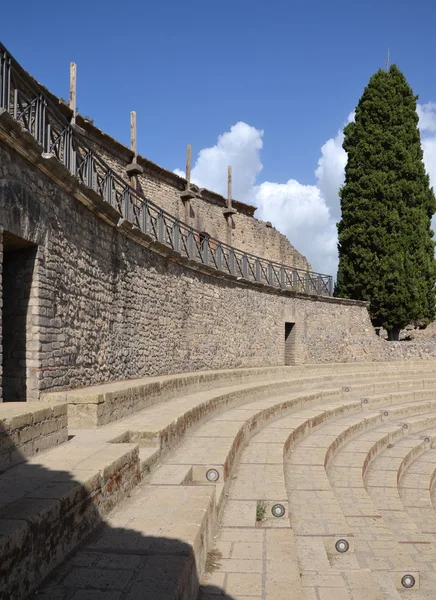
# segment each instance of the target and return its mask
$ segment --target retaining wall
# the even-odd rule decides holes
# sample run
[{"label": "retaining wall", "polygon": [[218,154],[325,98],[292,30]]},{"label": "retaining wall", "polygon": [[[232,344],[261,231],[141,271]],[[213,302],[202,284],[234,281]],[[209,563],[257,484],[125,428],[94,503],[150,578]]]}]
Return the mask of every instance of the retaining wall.
[{"label": "retaining wall", "polygon": [[5,240],[10,240],[10,233],[37,246],[25,321],[27,341],[25,359],[28,399],[38,399],[43,391],[72,388],[103,382],[169,373],[224,368],[283,365],[285,361],[285,323],[294,323],[292,352],[287,352],[294,364],[307,362],[364,360],[382,354],[382,342],[374,335],[364,303],[304,295],[255,284],[238,282],[236,278],[184,259],[126,224],[120,230],[116,225],[120,215],[94,193],[78,183],[55,158],[43,159],[40,148],[30,135],[20,130],[6,114],[0,120],[0,228],[5,231]]}]

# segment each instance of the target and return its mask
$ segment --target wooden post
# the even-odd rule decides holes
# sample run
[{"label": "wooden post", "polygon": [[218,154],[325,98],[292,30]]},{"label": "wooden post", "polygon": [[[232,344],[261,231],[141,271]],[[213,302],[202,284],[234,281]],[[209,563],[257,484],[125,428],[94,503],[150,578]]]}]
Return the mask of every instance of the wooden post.
[{"label": "wooden post", "polygon": [[134,157],[133,162],[137,162],[137,140],[136,117],[136,111],[131,111],[130,116],[130,131],[131,149],[134,153]]},{"label": "wooden post", "polygon": [[[227,205],[227,209],[230,211],[232,210],[232,167],[230,164],[228,167],[228,184]],[[232,217],[231,212],[229,212],[226,219],[227,221],[227,244],[231,246],[232,244]]]},{"label": "wooden post", "polygon": [[230,164],[228,167],[228,191],[227,206],[230,210],[232,207],[232,167]]},{"label": "wooden post", "polygon": [[69,108],[72,110],[73,114],[71,122],[75,124],[76,116],[76,87],[77,83],[76,70],[76,65],[73,61],[70,64],[70,87],[69,104]]},{"label": "wooden post", "polygon": [[191,170],[192,148],[190,144],[187,145],[186,164],[186,169],[187,189],[189,190],[190,186],[191,172]]},{"label": "wooden post", "polygon": [[191,207],[190,203],[191,195],[190,189],[191,175],[192,148],[190,144],[187,145],[186,160],[186,175],[187,185],[186,190],[188,193],[188,200],[184,202],[184,217],[185,223],[189,224],[190,220],[190,215]]},{"label": "wooden post", "polygon": [[143,170],[141,166],[137,163],[137,140],[136,117],[136,111],[130,111],[130,142],[131,150],[133,154],[132,162],[126,167],[126,171],[130,179],[130,184],[133,189],[137,191],[139,187],[138,175],[142,174]]}]

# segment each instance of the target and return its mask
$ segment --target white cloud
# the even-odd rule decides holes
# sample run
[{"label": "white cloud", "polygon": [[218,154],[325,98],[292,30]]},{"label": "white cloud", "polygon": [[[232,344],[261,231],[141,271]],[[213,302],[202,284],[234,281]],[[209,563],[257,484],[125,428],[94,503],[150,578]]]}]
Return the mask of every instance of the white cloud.
[{"label": "white cloud", "polygon": [[[422,145],[424,156],[424,162],[426,170],[429,175],[431,184],[436,192],[436,103],[430,102],[426,104],[417,106],[417,110],[419,118],[419,126],[421,134]],[[436,231],[436,216],[434,216],[432,222],[433,231]]]},{"label": "white cloud", "polygon": [[[225,196],[227,192],[227,167],[230,163],[233,168],[233,198],[258,206],[257,217],[270,222],[288,237],[293,245],[308,258],[315,270],[335,274],[337,269],[336,228],[332,216],[339,213],[338,187],[342,184],[346,156],[342,148],[342,132],[339,130],[337,137],[328,141],[321,149],[321,155],[316,172],[317,185],[303,185],[292,179],[285,183],[269,182],[257,183],[257,179],[262,169],[260,155],[263,145],[263,131],[240,121],[228,131],[218,137],[216,145],[200,151],[191,174],[191,181],[201,187],[206,187]],[[186,173],[176,168],[176,173],[183,177]]]},{"label": "white cloud", "polygon": [[203,149],[199,153],[195,165],[191,173],[191,181],[201,187],[206,187],[227,197],[227,166],[232,165],[233,172],[232,185],[233,197],[243,202],[249,202],[253,195],[253,190],[258,175],[262,169],[259,153],[263,146],[262,136],[264,132],[243,122],[238,122],[228,131],[218,137],[217,144],[212,147]]},{"label": "white cloud", "polygon": [[286,183],[264,182],[256,188],[254,202],[259,208],[259,217],[271,221],[273,225],[288,237],[293,245],[309,259],[314,270],[332,274],[336,272],[337,265],[336,254],[336,229],[331,217],[330,211],[318,186],[304,185],[295,180],[290,180]]},{"label": "white cloud", "polygon": [[[304,185],[293,179],[283,183],[266,181],[258,183],[257,179],[262,169],[260,155],[263,145],[263,131],[240,121],[228,131],[218,137],[217,143],[212,147],[201,150],[192,171],[192,181],[201,187],[206,187],[225,196],[227,192],[227,165],[233,165],[233,197],[258,206],[257,218],[270,221],[280,231],[287,236],[293,245],[309,259],[315,271],[336,275],[338,261],[336,223],[340,218],[339,189],[344,181],[344,171],[347,158],[342,146],[344,133],[341,129],[321,147],[321,153],[315,173],[316,183],[312,185]],[[418,106],[425,164],[433,185],[436,189],[436,102]],[[346,124],[354,119],[354,112],[347,117]],[[184,172],[176,168],[176,174],[184,176]]]},{"label": "white cloud", "polygon": [[422,132],[436,132],[436,103],[429,102],[423,105],[417,104],[417,111],[419,119],[419,127]]}]

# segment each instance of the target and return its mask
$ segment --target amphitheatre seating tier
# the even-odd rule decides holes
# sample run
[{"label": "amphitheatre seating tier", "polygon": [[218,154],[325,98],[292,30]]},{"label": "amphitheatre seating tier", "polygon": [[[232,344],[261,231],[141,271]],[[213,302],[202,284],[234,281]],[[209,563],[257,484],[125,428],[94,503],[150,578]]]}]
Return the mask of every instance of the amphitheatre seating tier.
[{"label": "amphitheatre seating tier", "polygon": [[[434,536],[424,533],[434,522],[436,516],[433,509],[433,517],[430,521],[426,519],[424,523],[418,524],[411,518],[401,500],[400,495],[400,482],[403,472],[409,475],[407,484],[413,483],[413,488],[420,487],[424,490],[431,488],[431,477],[436,469],[436,465],[432,464],[432,472],[428,478],[422,477],[422,473],[416,474],[412,483],[412,476],[408,469],[415,459],[425,454],[429,447],[429,443],[425,441],[424,436],[432,438],[435,434],[435,429],[421,430],[420,436],[413,435],[401,440],[392,448],[386,448],[381,456],[377,457],[366,471],[364,477],[365,486],[377,510],[392,531],[396,532],[396,537],[400,542],[427,543],[434,541]],[[387,490],[388,494],[380,494],[380,488]]]},{"label": "amphitheatre seating tier", "polygon": [[2,558],[0,566],[0,598],[27,598],[44,577],[80,542],[121,499],[126,497],[141,478],[138,448],[136,444],[83,444],[75,438],[61,446],[10,469],[0,476],[1,495],[0,500],[0,554]]},{"label": "amphitheatre seating tier", "polygon": [[0,403],[0,472],[9,468],[41,452],[64,442],[68,439],[67,414],[67,404],[52,405],[44,403],[35,403],[15,402],[13,403]]},{"label": "amphitheatre seating tier", "polygon": [[[115,382],[73,390],[47,393],[43,395],[43,401],[51,403],[68,403],[69,428],[85,428],[104,425],[113,422],[157,404],[200,391],[204,392],[222,387],[251,384],[257,382],[288,381],[299,390],[305,379],[308,386],[312,383],[310,379],[329,381],[347,376],[355,380],[363,379],[369,381],[378,375],[395,377],[399,375],[405,376],[408,372],[413,378],[421,374],[428,374],[433,361],[424,362],[410,361],[406,363],[396,361],[388,363],[348,363],[305,365],[297,367],[279,367],[257,368],[199,372],[162,376]],[[387,383],[387,389],[394,390]],[[368,392],[374,391],[369,385]]]},{"label": "amphitheatre seating tier", "polygon": [[[435,441],[436,431],[435,429],[423,432],[422,438],[430,437],[430,448],[426,444],[425,449],[407,469],[402,471],[399,480],[398,491],[402,506],[407,512],[409,516],[416,525],[421,533],[432,536],[432,540],[436,540],[436,515],[435,510],[436,504],[435,499],[434,486],[436,475],[436,448],[433,447]],[[388,456],[388,460],[392,457]]]},{"label": "amphitheatre seating tier", "polygon": [[[393,442],[414,435],[418,428],[435,426],[432,398],[436,398],[436,381],[431,378],[434,366],[429,362],[405,369],[397,362],[371,372],[367,365],[343,365],[333,373],[324,368],[255,370],[254,381],[247,375],[235,375],[230,386],[227,372],[215,389],[206,377],[206,390],[186,387],[181,393],[175,383],[175,397],[155,395],[150,407],[100,427],[71,429],[71,441],[30,461],[26,465],[59,475],[50,481],[52,500],[38,508],[35,519],[60,508],[60,497],[83,528],[77,526],[68,548],[55,539],[52,560],[41,561],[41,579],[98,524],[98,515],[104,515],[106,523],[71,560],[67,560],[39,590],[40,597],[85,598],[90,589],[98,595],[101,571],[116,578],[115,567],[129,554],[129,576],[118,578],[117,598],[132,598],[146,581],[157,598],[196,598],[193,591],[204,571],[205,556],[216,544],[222,553],[221,567],[204,581],[203,598],[216,598],[216,585],[230,596],[282,600],[292,588],[296,599],[312,598],[312,592],[324,599],[326,577],[337,583],[346,581],[352,600],[361,586],[367,600],[383,599],[379,574],[368,566],[361,566],[354,551],[338,559],[331,547],[338,534],[347,535],[354,549],[357,539],[335,494],[334,480],[330,479],[331,463],[340,467],[345,445],[366,432],[375,432],[369,450],[348,453],[369,464]],[[8,502],[9,550],[16,549],[18,519],[11,525],[14,508],[37,493],[34,488],[22,488],[21,495]],[[16,598],[27,597],[21,590],[35,588],[39,583],[22,576],[29,566],[24,557],[17,573]],[[91,490],[87,497],[89,514],[79,518],[80,508],[73,496],[85,488]],[[164,583],[168,578],[154,576],[162,571],[166,559],[175,567],[170,590]],[[308,506],[307,493],[312,493],[315,513],[312,527],[303,516]],[[277,520],[270,512],[275,502],[285,506],[285,517]],[[205,476],[210,467],[219,471],[218,483],[209,483]],[[265,502],[265,521],[257,522],[258,502]],[[217,519],[222,519],[218,543],[212,536]],[[60,486],[68,476],[71,490],[62,495]],[[325,533],[319,531],[321,511],[326,517]],[[113,567],[102,567],[105,557],[110,555]],[[17,466],[0,477],[13,477]],[[313,442],[322,431],[324,443]],[[409,562],[395,568],[410,568]],[[394,582],[388,587],[396,595]],[[406,434],[404,423],[411,425]],[[296,518],[301,509],[301,522]],[[134,487],[145,476],[143,483]]]}]

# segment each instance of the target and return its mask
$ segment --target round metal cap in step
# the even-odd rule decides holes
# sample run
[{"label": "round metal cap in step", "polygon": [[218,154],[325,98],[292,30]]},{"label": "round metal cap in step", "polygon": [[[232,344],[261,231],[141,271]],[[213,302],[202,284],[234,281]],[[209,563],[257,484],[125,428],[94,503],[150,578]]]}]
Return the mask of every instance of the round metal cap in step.
[{"label": "round metal cap in step", "polygon": [[401,582],[402,586],[405,588],[409,589],[414,587],[416,582],[415,578],[412,574],[407,574],[402,577]]},{"label": "round metal cap in step", "polygon": [[283,505],[279,504],[275,504],[272,508],[271,511],[274,517],[282,517],[285,513],[285,509]]},{"label": "round metal cap in step", "polygon": [[219,472],[215,469],[209,469],[206,473],[206,479],[210,482],[217,482],[219,479]]},{"label": "round metal cap in step", "polygon": [[348,541],[344,539],[339,539],[335,544],[335,549],[340,553],[346,553],[349,549],[349,545]]}]

